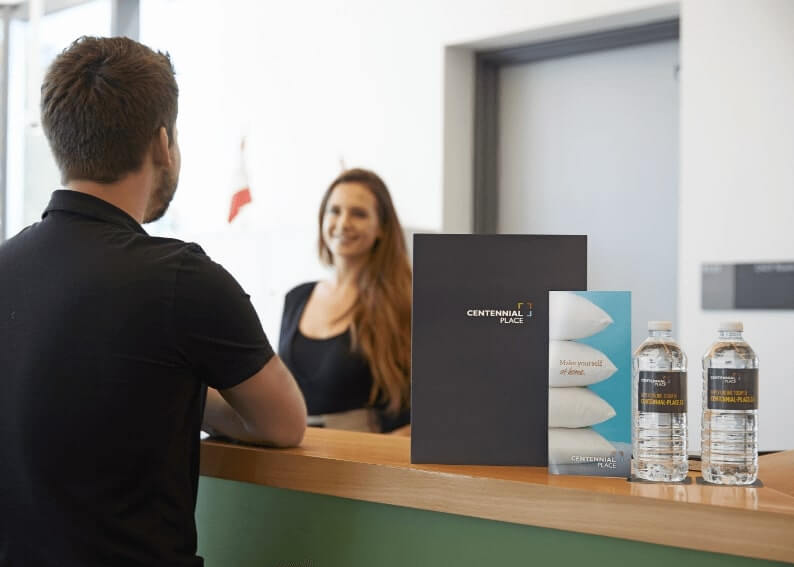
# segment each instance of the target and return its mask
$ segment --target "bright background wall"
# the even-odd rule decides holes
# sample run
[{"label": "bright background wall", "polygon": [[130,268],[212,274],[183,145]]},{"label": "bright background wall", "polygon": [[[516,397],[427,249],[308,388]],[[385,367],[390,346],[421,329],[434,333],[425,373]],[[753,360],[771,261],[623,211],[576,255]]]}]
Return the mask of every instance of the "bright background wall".
[{"label": "bright background wall", "polygon": [[[700,309],[700,267],[703,262],[794,260],[794,3],[789,0],[685,0],[679,4],[644,0],[490,1],[354,1],[295,3],[245,2],[220,12],[208,2],[143,2],[142,39],[172,50],[183,91],[180,127],[185,159],[183,179],[172,222],[175,229],[198,240],[238,275],[253,297],[268,332],[275,339],[283,293],[297,282],[322,275],[314,256],[317,202],[342,163],[375,168],[391,187],[403,224],[417,229],[466,231],[470,219],[471,169],[472,48],[499,46],[668,17],[680,9],[681,119],[678,335],[692,362],[689,393],[691,416],[700,415],[700,356],[714,336],[719,319],[743,318],[747,337],[762,358],[760,439],[764,448],[794,448],[788,404],[794,397],[794,381],[788,379],[787,346],[794,342],[793,312],[705,312]],[[238,227],[224,224],[228,182],[240,132],[249,132],[248,165],[255,202]],[[699,449],[698,423],[692,423],[691,449]],[[173,26],[191,12],[190,25]]]},{"label": "bright background wall", "polygon": [[[718,320],[738,317],[745,322],[746,336],[761,356],[761,444],[766,449],[794,448],[794,424],[789,407],[794,394],[786,353],[794,342],[794,312],[705,312],[700,309],[700,264],[706,262],[794,260],[794,2],[790,0],[684,0],[675,3],[650,0],[378,0],[319,0],[300,2],[253,1],[224,3],[190,0],[141,0],[141,41],[172,53],[181,90],[179,128],[183,165],[180,187],[170,213],[150,231],[197,241],[236,276],[251,295],[270,338],[276,342],[284,291],[301,281],[323,276],[315,255],[317,205],[323,190],[344,164],[378,170],[390,187],[403,224],[414,230],[467,231],[471,216],[471,159],[474,48],[510,45],[681,15],[679,282],[678,335],[690,358],[691,449],[699,449],[700,356],[714,335]],[[226,221],[242,135],[249,137],[245,154],[254,201],[231,226]]]},{"label": "bright background wall", "polygon": [[[676,14],[677,5],[644,0],[572,0],[551,2],[535,0],[393,1],[236,2],[221,11],[214,2],[142,0],[141,41],[171,52],[181,88],[179,127],[184,169],[173,209],[159,230],[198,241],[237,276],[251,295],[270,337],[276,338],[283,295],[292,285],[323,275],[315,254],[317,206],[323,192],[342,165],[369,167],[382,175],[392,191],[401,220],[408,229],[431,231],[469,231],[471,210],[471,131],[473,48],[500,45]],[[246,159],[254,201],[231,226],[225,222],[240,136],[247,134]],[[459,112],[445,116],[445,103]],[[459,75],[445,81],[445,70]],[[457,56],[457,66],[444,64]]]},{"label": "bright background wall", "polygon": [[790,356],[794,343],[794,311],[702,311],[700,270],[702,262],[794,261],[794,43],[794,3],[789,0],[765,0],[759,3],[741,0],[694,0],[681,3],[681,149],[679,243],[679,336],[690,358],[689,404],[690,416],[700,415],[700,357],[714,337],[719,320],[739,319],[745,323],[745,337],[760,357],[760,402],[759,435],[762,448],[794,449],[794,421],[791,406],[794,395]]}]

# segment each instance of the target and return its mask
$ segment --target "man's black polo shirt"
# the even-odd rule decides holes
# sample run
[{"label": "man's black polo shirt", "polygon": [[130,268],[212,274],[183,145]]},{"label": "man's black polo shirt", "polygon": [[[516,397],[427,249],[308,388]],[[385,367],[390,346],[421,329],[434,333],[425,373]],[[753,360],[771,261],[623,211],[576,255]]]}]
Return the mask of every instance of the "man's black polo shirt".
[{"label": "man's black polo shirt", "polygon": [[196,553],[194,514],[198,478],[199,432],[207,384],[222,389],[236,385],[260,370],[273,353],[247,295],[224,269],[210,260],[196,244],[149,236],[133,218],[105,201],[75,191],[56,191],[41,220],[0,246],[0,565],[115,566],[140,565],[202,565]]}]

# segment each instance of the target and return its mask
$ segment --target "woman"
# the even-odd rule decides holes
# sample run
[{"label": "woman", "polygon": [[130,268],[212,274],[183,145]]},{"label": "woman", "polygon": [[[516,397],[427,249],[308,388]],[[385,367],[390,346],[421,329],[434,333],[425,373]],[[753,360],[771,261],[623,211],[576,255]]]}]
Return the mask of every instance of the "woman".
[{"label": "woman", "polygon": [[334,428],[371,431],[393,431],[408,424],[410,397],[410,347],[411,273],[403,233],[386,185],[375,173],[362,169],[352,169],[344,172],[331,183],[322,200],[319,215],[319,255],[322,262],[333,269],[330,279],[299,285],[286,295],[278,352],[296,378],[306,398],[311,424]]}]

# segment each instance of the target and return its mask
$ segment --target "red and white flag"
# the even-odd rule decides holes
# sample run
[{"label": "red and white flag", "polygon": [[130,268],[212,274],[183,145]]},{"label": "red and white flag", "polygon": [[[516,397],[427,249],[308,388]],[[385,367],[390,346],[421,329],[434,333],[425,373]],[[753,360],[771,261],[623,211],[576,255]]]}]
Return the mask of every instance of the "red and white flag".
[{"label": "red and white flag", "polygon": [[241,143],[238,164],[232,179],[231,192],[231,199],[228,217],[228,222],[232,223],[244,206],[252,202],[252,198],[247,175],[245,159],[245,137]]}]

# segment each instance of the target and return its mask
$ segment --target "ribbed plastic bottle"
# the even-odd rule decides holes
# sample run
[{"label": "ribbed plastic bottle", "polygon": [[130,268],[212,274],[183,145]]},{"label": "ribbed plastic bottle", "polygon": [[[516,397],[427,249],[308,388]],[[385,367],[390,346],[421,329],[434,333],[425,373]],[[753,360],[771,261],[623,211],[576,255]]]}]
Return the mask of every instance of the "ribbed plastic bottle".
[{"label": "ribbed plastic bottle", "polygon": [[758,357],[742,336],[743,326],[741,322],[720,323],[717,340],[709,347],[703,357],[702,447],[702,476],[708,483],[742,485],[755,483],[758,470],[757,422],[758,404]]},{"label": "ribbed plastic bottle", "polygon": [[687,357],[672,336],[672,324],[668,321],[649,321],[648,326],[649,336],[636,350],[633,357],[632,403],[633,425],[633,446],[632,477],[644,480],[674,482],[685,479],[688,471],[687,444]]}]

